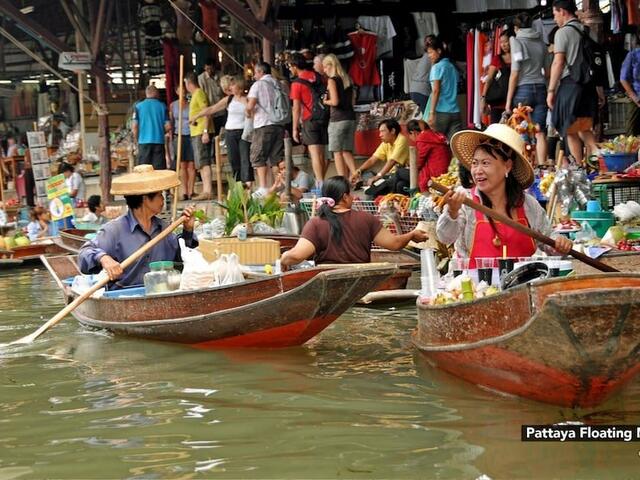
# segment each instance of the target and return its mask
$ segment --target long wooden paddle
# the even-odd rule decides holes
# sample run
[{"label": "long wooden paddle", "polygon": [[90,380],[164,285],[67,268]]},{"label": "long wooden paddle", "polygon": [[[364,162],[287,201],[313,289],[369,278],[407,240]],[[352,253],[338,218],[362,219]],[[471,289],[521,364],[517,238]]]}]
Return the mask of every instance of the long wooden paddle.
[{"label": "long wooden paddle", "polygon": [[[78,297],[52,318],[31,334],[14,341],[9,344],[27,344],[32,342],[43,333],[58,323],[94,293],[103,287],[109,282],[108,278],[101,280],[80,296]],[[134,262],[157,244],[166,237],[187,219],[182,215],[159,234],[137,250],[121,263],[123,270],[131,266]]]},{"label": "long wooden paddle", "polygon": [[[555,241],[539,232],[531,229],[492,209],[473,201],[469,198],[465,198],[463,203],[471,208],[479,211],[487,216],[527,235],[540,242],[555,248]],[[620,271],[612,267],[575,250],[571,249],[568,253],[575,258],[595,268],[604,272],[618,272]],[[444,194],[450,191],[448,188],[430,179],[428,187]]]}]

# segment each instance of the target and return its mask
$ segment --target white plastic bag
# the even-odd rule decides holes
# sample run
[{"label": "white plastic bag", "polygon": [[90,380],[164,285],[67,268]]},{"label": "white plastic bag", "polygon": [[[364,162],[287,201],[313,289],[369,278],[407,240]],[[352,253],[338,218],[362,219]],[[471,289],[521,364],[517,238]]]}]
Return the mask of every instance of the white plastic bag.
[{"label": "white plastic bag", "polygon": [[214,281],[214,270],[211,264],[205,260],[202,254],[199,250],[188,248],[185,244],[184,239],[179,239],[181,254],[184,266],[181,278],[180,290],[192,290],[209,287]]},{"label": "white plastic bag", "polygon": [[[99,274],[95,275],[87,275],[81,274],[74,277],[71,287],[72,292],[79,296],[83,295],[84,293],[97,283],[107,277],[107,274],[103,269]],[[101,298],[105,291],[105,288],[101,288],[95,292],[90,296],[93,298]]]},{"label": "white plastic bag", "polygon": [[230,255],[223,255],[227,257],[226,272],[225,277],[221,277],[221,285],[228,285],[236,283],[243,282],[244,278],[240,265],[238,255],[232,252]]}]

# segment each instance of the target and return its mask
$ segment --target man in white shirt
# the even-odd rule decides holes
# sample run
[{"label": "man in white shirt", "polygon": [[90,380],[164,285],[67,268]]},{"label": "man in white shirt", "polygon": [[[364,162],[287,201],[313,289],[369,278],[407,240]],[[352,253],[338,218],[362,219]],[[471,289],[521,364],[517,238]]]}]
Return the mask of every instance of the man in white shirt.
[{"label": "man in white shirt", "polygon": [[72,165],[65,163],[62,166],[61,171],[65,177],[65,182],[69,191],[69,195],[72,199],[75,207],[78,202],[84,201],[85,197],[85,185],[81,175],[77,173]]},{"label": "man in white shirt", "polygon": [[256,81],[249,90],[246,111],[247,117],[253,117],[254,127],[253,139],[250,152],[250,160],[256,171],[259,189],[254,193],[259,197],[268,194],[268,168],[276,166],[283,156],[284,144],[284,126],[276,122],[270,113],[274,111],[277,89],[283,89],[271,75],[271,65],[261,62],[255,65],[255,75]]},{"label": "man in white shirt", "polygon": [[[208,59],[205,64],[203,72],[198,77],[198,83],[207,96],[209,105],[214,105],[221,100],[224,95],[223,89],[220,84],[220,76],[216,74],[213,59]],[[218,135],[219,131],[224,125],[226,118],[226,110],[223,110],[213,115],[214,136]]]}]

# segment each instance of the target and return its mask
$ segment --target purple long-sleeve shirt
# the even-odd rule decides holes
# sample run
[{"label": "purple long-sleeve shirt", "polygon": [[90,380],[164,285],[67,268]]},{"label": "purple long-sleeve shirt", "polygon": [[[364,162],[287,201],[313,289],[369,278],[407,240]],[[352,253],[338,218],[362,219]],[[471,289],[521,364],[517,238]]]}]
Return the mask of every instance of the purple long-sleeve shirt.
[{"label": "purple long-sleeve shirt", "polygon": [[625,58],[621,67],[620,79],[628,81],[631,85],[636,95],[640,95],[640,47],[630,51]]},{"label": "purple long-sleeve shirt", "polygon": [[[167,224],[156,217],[152,217],[152,226],[151,235],[147,234],[140,225],[130,209],[128,213],[104,225],[93,240],[86,242],[82,247],[79,253],[79,264],[81,272],[87,274],[94,274],[99,272],[102,268],[100,260],[104,255],[108,255],[118,262],[122,262],[137,250],[165,229]],[[144,276],[149,270],[149,263],[156,261],[164,261],[168,260],[180,262],[181,258],[178,238],[184,238],[187,247],[194,248],[198,246],[198,242],[193,232],[184,231],[180,236],[170,234],[128,268],[124,270],[122,277],[115,282],[109,284],[108,289],[118,289],[135,285],[142,285]]]}]

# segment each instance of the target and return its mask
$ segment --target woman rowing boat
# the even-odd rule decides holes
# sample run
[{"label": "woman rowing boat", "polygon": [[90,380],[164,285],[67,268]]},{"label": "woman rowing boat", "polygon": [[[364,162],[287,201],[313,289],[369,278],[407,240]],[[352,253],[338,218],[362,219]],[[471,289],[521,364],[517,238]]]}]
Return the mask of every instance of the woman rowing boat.
[{"label": "woman rowing boat", "polygon": [[341,176],[335,176],[325,181],[322,190],[323,197],[317,200],[316,207],[318,215],[305,224],[300,239],[294,247],[282,255],[281,265],[285,267],[299,263],[314,256],[316,264],[327,263],[369,263],[372,243],[391,250],[399,250],[405,247],[410,241],[421,242],[429,238],[425,232],[417,228],[410,232],[402,235],[395,235],[384,228],[378,218],[367,212],[352,210],[353,197],[351,193],[349,181]]},{"label": "woman rowing boat", "polygon": [[168,260],[181,261],[178,238],[183,238],[187,247],[194,248],[199,244],[193,232],[194,221],[192,206],[185,208],[183,214],[187,219],[183,225],[183,232],[178,236],[171,234],[165,238],[129,268],[123,270],[120,263],[130,256],[151,239],[161,233],[166,227],[165,223],[156,216],[162,212],[164,202],[163,191],[178,186],[180,182],[175,172],[168,170],[154,170],[151,165],[140,165],[135,167],[133,172],[117,178],[113,181],[111,194],[124,195],[129,210],[126,214],[104,225],[94,240],[86,242],[80,249],[78,263],[83,274],[95,274],[104,269],[112,282],[108,289],[118,289],[143,283],[144,274],[148,272],[150,262]]},{"label": "woman rowing boat", "polygon": [[555,239],[555,249],[561,253],[568,253],[573,243],[562,235],[552,233],[552,227],[544,211],[535,198],[524,192],[534,181],[533,169],[524,155],[525,149],[524,142],[515,130],[503,124],[492,124],[483,132],[469,130],[458,132],[452,137],[451,144],[454,155],[471,173],[475,186],[470,190],[450,191],[443,197],[446,203],[443,213],[438,220],[436,230],[438,238],[444,244],[454,244],[457,256],[471,259],[471,268],[475,267],[475,258],[502,256],[505,247],[510,257],[527,257],[534,254],[538,246],[532,238],[508,226],[499,223],[477,211],[463,205],[464,198],[469,195],[473,200],[512,218],[516,221]]}]

